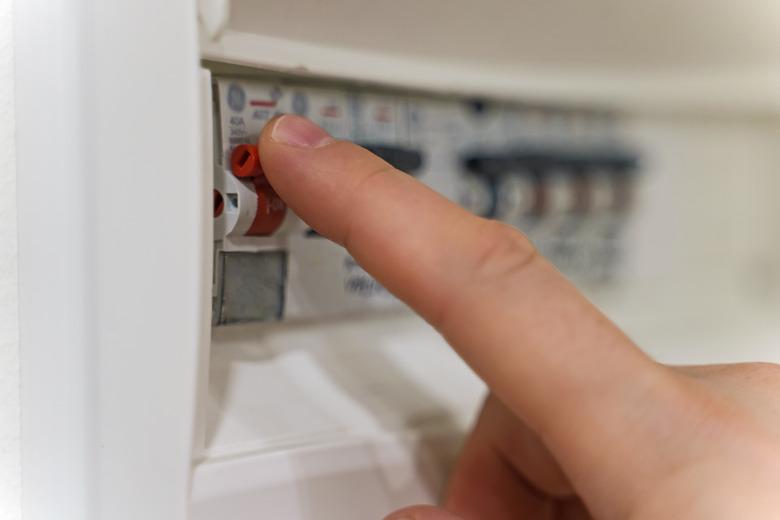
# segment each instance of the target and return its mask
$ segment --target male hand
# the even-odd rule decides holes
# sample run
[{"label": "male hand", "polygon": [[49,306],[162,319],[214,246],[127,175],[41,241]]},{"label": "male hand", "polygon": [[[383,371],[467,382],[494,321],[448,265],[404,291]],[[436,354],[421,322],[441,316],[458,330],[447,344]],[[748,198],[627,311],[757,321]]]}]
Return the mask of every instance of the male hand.
[{"label": "male hand", "polygon": [[357,145],[334,139],[307,119],[286,114],[269,122],[258,141],[264,169],[275,190],[298,215],[321,234],[344,246],[365,270],[433,325],[492,390],[451,478],[442,507],[416,506],[391,514],[387,519],[430,520],[578,519],[691,520],[780,518],[780,370],[776,365],[758,364],[673,368],[655,364],[545,260],[523,234],[508,226],[474,216]]}]

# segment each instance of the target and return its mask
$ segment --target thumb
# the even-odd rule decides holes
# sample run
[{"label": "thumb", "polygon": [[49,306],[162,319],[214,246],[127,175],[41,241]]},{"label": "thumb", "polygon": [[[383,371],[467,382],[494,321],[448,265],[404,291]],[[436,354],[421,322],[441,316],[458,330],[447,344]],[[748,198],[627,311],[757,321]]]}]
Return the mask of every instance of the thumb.
[{"label": "thumb", "polygon": [[384,520],[462,520],[462,518],[454,515],[441,508],[432,506],[410,506],[394,512],[387,516]]}]

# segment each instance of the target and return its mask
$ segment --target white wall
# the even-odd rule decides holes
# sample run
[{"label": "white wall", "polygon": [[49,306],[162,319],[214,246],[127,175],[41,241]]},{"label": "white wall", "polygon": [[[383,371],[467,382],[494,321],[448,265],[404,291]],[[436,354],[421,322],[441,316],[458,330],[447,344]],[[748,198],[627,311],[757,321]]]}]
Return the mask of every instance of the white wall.
[{"label": "white wall", "polygon": [[14,138],[14,96],[12,10],[12,0],[0,0],[0,518],[11,520],[20,519],[20,497],[19,344],[17,309],[17,236],[15,151]]}]

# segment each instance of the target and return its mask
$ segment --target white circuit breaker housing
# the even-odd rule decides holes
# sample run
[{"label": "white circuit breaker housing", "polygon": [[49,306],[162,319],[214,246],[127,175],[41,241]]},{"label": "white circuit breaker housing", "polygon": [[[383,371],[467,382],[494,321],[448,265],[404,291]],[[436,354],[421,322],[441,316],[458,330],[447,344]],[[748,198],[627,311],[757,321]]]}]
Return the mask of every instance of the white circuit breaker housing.
[{"label": "white circuit breaker housing", "polygon": [[262,162],[252,149],[264,125],[276,114],[294,113],[308,117],[336,137],[354,141],[478,215],[507,222],[526,232],[544,253],[573,279],[587,283],[602,283],[617,274],[620,254],[620,231],[627,216],[638,157],[619,138],[616,114],[596,110],[524,105],[399,92],[334,83],[310,83],[272,76],[265,78],[219,77],[213,82],[214,124],[214,223],[215,257],[213,325],[321,316],[398,305],[396,301],[339,246],[323,238],[289,211],[264,233],[253,233],[261,207],[276,203],[271,189],[248,178],[235,157]]}]

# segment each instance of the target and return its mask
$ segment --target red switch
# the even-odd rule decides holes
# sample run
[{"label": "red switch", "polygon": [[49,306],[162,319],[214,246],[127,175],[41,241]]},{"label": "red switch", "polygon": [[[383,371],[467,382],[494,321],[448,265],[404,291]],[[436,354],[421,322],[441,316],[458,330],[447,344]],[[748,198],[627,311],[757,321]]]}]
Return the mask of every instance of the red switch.
[{"label": "red switch", "polygon": [[257,196],[257,206],[253,222],[245,234],[247,236],[267,236],[273,234],[283,222],[286,211],[286,204],[276,193],[268,182],[262,169],[257,148],[253,145],[243,144],[235,147],[231,154],[231,171],[237,177],[243,180],[251,180]]},{"label": "red switch", "polygon": [[242,144],[235,147],[232,152],[230,163],[232,172],[236,177],[243,178],[249,178],[259,176],[265,176],[261,166],[258,151],[256,145]]},{"label": "red switch", "polygon": [[264,176],[260,177],[253,177],[253,182],[257,196],[257,208],[254,219],[250,227],[246,233],[247,236],[266,236],[270,235],[278,229],[284,219],[286,211],[286,205],[282,199],[277,195]]}]

